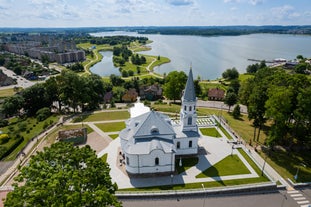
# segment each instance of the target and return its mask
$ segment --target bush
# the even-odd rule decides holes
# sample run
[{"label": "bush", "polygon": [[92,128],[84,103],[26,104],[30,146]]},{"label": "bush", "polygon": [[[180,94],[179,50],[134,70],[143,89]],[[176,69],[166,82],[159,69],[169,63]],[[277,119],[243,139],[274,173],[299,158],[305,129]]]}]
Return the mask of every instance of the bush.
[{"label": "bush", "polygon": [[45,129],[50,125],[46,122],[44,122],[43,127],[43,129]]},{"label": "bush", "polygon": [[48,118],[51,114],[50,109],[47,107],[46,107],[39,109],[36,113],[36,117],[38,121],[43,121]]},{"label": "bush", "polygon": [[0,127],[4,127],[8,126],[9,122],[6,120],[2,119],[1,121],[0,119]]},{"label": "bush", "polygon": [[8,142],[9,140],[9,135],[7,134],[0,134],[0,144],[3,144]]},{"label": "bush", "polygon": [[232,114],[235,119],[239,119],[241,115],[240,108],[240,106],[238,105],[236,105],[232,113]]}]

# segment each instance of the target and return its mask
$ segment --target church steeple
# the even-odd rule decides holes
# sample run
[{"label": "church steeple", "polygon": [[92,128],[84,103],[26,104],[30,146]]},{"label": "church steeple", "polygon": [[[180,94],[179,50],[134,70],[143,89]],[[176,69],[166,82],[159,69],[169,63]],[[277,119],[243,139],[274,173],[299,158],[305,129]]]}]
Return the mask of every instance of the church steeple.
[{"label": "church steeple", "polygon": [[192,69],[190,66],[190,69],[188,77],[186,84],[186,85],[183,96],[182,98],[186,101],[196,101],[196,97],[194,83],[193,78]]},{"label": "church steeple", "polygon": [[182,101],[180,115],[180,121],[182,129],[182,131],[198,131],[198,128],[196,122],[197,118],[196,109],[196,104],[197,100],[195,92],[194,82],[193,79],[192,69],[190,66],[190,69],[185,89],[182,97]]}]

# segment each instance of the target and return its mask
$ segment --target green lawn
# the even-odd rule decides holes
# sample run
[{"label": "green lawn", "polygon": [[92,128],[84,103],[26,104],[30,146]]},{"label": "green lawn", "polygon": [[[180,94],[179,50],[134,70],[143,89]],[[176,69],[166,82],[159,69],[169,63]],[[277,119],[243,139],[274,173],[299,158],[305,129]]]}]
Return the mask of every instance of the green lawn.
[{"label": "green lawn", "polygon": [[179,166],[180,160],[181,159],[177,159],[175,163],[176,169],[178,174],[179,174],[186,171],[188,169],[194,166],[198,163],[198,157],[193,157],[189,158],[182,158],[182,166]]},{"label": "green lawn", "polygon": [[[252,125],[252,121],[248,119],[247,115],[242,115],[240,119],[234,119],[231,114],[232,113],[228,113],[228,111],[215,109],[203,108],[198,108],[197,112],[199,116],[206,115],[210,115],[214,114],[218,116],[219,115],[223,116],[227,121],[230,127],[247,142],[251,139],[253,139],[254,129]],[[259,143],[263,144],[267,136],[266,132],[262,131],[260,135],[259,142]]]},{"label": "green lawn", "polygon": [[[1,128],[0,129],[2,131],[9,134],[10,138],[10,139],[14,139],[17,135],[18,134],[24,138],[24,141],[18,146],[15,149],[12,153],[5,158],[5,160],[14,160],[16,156],[29,140],[41,133],[44,129],[44,127],[48,126],[58,121],[59,116],[53,116],[55,115],[51,116],[47,119],[41,122],[38,122],[36,118],[32,117],[28,118],[24,120],[20,120],[16,118],[10,120],[10,122],[9,126]],[[4,146],[9,146],[10,144],[10,140],[9,142],[3,145]]]},{"label": "green lawn", "polygon": [[116,139],[119,135],[120,134],[110,134],[109,137],[113,138],[111,139]]},{"label": "green lawn", "polygon": [[203,172],[196,176],[196,178],[213,177],[223,176],[232,175],[249,174],[250,172],[244,164],[237,155],[230,155],[228,156],[219,162],[205,170]]},{"label": "green lawn", "polygon": [[115,122],[111,123],[104,123],[94,124],[103,131],[106,132],[115,132],[120,131],[125,128],[125,123],[123,122]]},{"label": "green lawn", "polygon": [[[298,152],[292,152],[288,153],[284,151],[280,150],[271,151],[263,150],[265,151],[261,152],[261,156],[264,157],[269,154],[268,159],[267,157],[267,162],[275,169],[285,178],[290,178],[293,182],[297,182],[294,179],[294,176],[297,172],[297,168],[299,168],[297,183],[298,182],[311,182],[311,166],[310,168],[311,158],[310,153],[306,151],[297,153]],[[305,168],[302,164],[303,162],[306,166]]]},{"label": "green lawn", "polygon": [[102,112],[85,115],[80,116],[73,120],[74,123],[79,122],[85,122],[100,121],[117,120],[121,120],[130,118],[130,115],[128,111],[104,111],[106,112]]},{"label": "green lawn", "polygon": [[12,96],[16,93],[13,88],[9,88],[7,89],[1,89],[0,92],[0,98],[4,98],[7,97]]},{"label": "green lawn", "polygon": [[217,137],[221,138],[221,136],[217,130],[213,127],[214,128],[199,128],[199,129],[204,136],[209,136],[219,138]]}]

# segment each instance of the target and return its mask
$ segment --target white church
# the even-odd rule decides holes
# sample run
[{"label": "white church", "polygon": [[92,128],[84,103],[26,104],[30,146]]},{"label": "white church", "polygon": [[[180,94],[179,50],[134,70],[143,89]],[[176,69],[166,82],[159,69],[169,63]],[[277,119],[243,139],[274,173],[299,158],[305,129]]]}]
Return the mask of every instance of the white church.
[{"label": "white church", "polygon": [[198,140],[200,136],[196,122],[197,118],[196,109],[197,98],[196,98],[192,72],[191,67],[190,70],[184,92],[183,91],[182,102],[180,112],[180,124],[177,124],[171,120],[168,116],[150,109],[146,110],[146,107],[138,113],[134,113],[135,107],[131,109],[131,118],[126,121],[126,128],[121,131],[119,135],[121,143],[121,149],[125,158],[126,168],[127,172],[131,174],[165,173],[171,173],[175,171],[175,160],[176,156],[189,155],[197,155],[198,151]]}]

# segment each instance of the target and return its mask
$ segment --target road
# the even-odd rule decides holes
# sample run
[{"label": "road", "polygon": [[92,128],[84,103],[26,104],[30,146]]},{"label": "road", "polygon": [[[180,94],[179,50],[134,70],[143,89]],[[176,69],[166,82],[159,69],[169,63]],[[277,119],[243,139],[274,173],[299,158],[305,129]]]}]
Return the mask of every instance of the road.
[{"label": "road", "polygon": [[186,196],[175,196],[174,198],[158,199],[143,198],[131,199],[119,199],[122,203],[124,207],[146,207],[144,206],[153,207],[160,207],[164,206],[177,207],[187,207],[191,206],[196,207],[202,206],[203,207],[301,207],[286,191],[277,191],[272,193],[262,194],[240,194],[220,196],[198,196],[194,197]]},{"label": "road", "polygon": [[14,72],[3,67],[0,67],[0,71],[1,70],[8,76],[12,78],[17,80],[17,84],[16,85],[12,85],[3,87],[0,87],[0,89],[12,88],[17,87],[27,88],[37,83],[38,82],[33,82],[26,79],[21,76],[17,76]]}]

